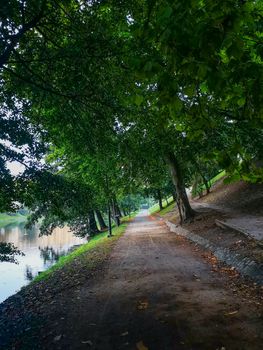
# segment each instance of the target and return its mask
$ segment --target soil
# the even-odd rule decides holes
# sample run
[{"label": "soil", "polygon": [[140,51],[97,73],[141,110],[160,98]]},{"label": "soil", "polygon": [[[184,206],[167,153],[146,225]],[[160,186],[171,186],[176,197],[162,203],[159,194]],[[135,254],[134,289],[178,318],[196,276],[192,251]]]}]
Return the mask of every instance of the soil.
[{"label": "soil", "polygon": [[169,231],[163,222],[148,216],[144,211],[129,225],[124,236],[118,240],[110,256],[105,255],[97,269],[85,271],[85,259],[70,266],[76,270],[78,276],[70,283],[64,283],[70,273],[73,278],[73,271],[57,271],[48,281],[34,285],[9,299],[0,306],[0,348],[17,350],[52,349],[88,349],[115,350],[119,349],[158,350],[174,349],[179,350],[258,350],[262,348],[263,334],[263,300],[262,289],[240,278],[235,270],[222,265],[210,254],[204,252],[193,244]]},{"label": "soil", "polygon": [[215,184],[212,188],[210,194],[199,199],[198,200],[199,203],[207,203],[223,208],[232,212],[238,212],[248,215],[263,216],[263,184],[251,184],[241,181],[229,184],[224,184],[224,178]]},{"label": "soil", "polygon": [[[229,249],[240,254],[241,258],[246,257],[260,264],[263,262],[263,184],[249,184],[241,181],[230,184],[225,184],[223,178],[213,186],[209,194],[200,198],[196,198],[191,201],[192,206],[196,212],[196,217],[190,222],[185,223],[183,227],[192,232],[197,234],[202,237],[207,239],[216,245]],[[231,229],[218,227],[216,224],[216,219],[225,222],[246,232],[250,238],[240,232]],[[180,222],[178,212],[176,209],[163,216],[168,220],[177,224]]]}]

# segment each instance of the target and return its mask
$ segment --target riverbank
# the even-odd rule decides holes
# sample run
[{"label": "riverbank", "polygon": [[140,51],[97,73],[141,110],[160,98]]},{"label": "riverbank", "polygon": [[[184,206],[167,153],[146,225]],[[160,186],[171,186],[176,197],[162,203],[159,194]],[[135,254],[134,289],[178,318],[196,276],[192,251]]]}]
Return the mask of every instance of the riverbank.
[{"label": "riverbank", "polygon": [[[62,302],[64,291],[69,292],[79,288],[86,283],[90,284],[95,276],[99,278],[106,266],[111,252],[116,243],[125,231],[128,223],[131,219],[125,217],[125,221],[118,227],[114,227],[112,239],[107,237],[107,232],[100,233],[89,242],[78,248],[68,255],[60,258],[57,264],[53,265],[50,269],[43,272],[32,281],[30,285],[24,287],[16,294],[10,297],[0,305],[0,348],[9,349],[38,349],[35,345],[35,336],[31,336],[38,328],[47,327],[58,303]],[[20,344],[21,335],[26,344],[25,346]]]}]

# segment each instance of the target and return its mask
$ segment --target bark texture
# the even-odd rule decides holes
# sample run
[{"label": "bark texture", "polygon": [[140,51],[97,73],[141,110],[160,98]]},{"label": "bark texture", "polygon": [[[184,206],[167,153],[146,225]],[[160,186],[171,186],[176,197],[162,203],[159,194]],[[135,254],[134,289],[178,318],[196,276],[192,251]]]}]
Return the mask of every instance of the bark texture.
[{"label": "bark texture", "polygon": [[160,189],[158,189],[157,192],[157,194],[159,205],[160,210],[164,209],[163,208],[162,202],[162,198]]},{"label": "bark texture", "polygon": [[101,210],[95,210],[95,211],[97,218],[100,228],[100,230],[104,230],[108,228],[100,211]]},{"label": "bark texture", "polygon": [[186,221],[194,217],[194,211],[191,207],[189,201],[186,191],[181,171],[180,166],[175,156],[172,152],[166,154],[165,159],[169,168],[174,186],[175,186],[177,197],[177,203],[182,222]]},{"label": "bark texture", "polygon": [[92,210],[90,210],[88,214],[89,218],[89,235],[92,236],[96,235],[99,231],[99,229],[98,229],[95,217],[94,211]]}]

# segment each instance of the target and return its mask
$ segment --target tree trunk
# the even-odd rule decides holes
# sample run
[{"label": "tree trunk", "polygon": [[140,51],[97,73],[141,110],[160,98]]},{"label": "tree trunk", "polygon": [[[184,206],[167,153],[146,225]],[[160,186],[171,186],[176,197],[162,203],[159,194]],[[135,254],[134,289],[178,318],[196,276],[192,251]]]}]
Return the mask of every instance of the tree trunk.
[{"label": "tree trunk", "polygon": [[99,210],[95,210],[95,212],[97,217],[98,223],[99,221],[100,230],[106,230],[108,228],[100,211]]},{"label": "tree trunk", "polygon": [[110,201],[109,199],[108,206],[108,221],[109,233],[108,237],[111,237],[112,236],[112,232],[111,217],[111,208]]},{"label": "tree trunk", "polygon": [[162,201],[161,192],[159,188],[157,191],[157,195],[159,203],[160,210],[164,209],[163,208]]},{"label": "tree trunk", "polygon": [[204,176],[203,175],[203,179],[206,190],[206,194],[209,194],[210,192],[210,187],[208,182]]},{"label": "tree trunk", "polygon": [[176,190],[177,198],[177,204],[179,209],[179,213],[181,213],[182,221],[183,222],[194,217],[195,214],[193,209],[191,208],[185,188],[185,187],[184,183],[179,164],[174,154],[172,153],[168,153],[165,158],[166,161],[170,170],[171,176]]},{"label": "tree trunk", "polygon": [[94,211],[92,210],[90,210],[88,214],[89,218],[89,235],[92,236],[93,236],[99,232],[95,218]]},{"label": "tree trunk", "polygon": [[120,214],[119,209],[115,200],[112,200],[112,217],[114,220],[117,226],[120,226]]},{"label": "tree trunk", "polygon": [[119,216],[120,217],[122,217],[122,214],[120,208],[116,199],[114,199],[115,214]]},{"label": "tree trunk", "polygon": [[173,200],[175,203],[177,201],[177,197],[175,189],[172,194]]}]

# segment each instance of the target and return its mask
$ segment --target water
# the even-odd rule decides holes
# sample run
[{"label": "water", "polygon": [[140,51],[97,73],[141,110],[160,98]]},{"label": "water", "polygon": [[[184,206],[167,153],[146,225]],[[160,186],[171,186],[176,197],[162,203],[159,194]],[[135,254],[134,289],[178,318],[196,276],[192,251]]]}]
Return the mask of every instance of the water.
[{"label": "water", "polygon": [[4,262],[0,262],[0,303],[8,297],[14,294],[31,281],[40,271],[44,271],[51,266],[58,260],[60,256],[66,255],[73,246],[80,245],[87,242],[87,240],[74,236],[67,227],[55,229],[52,235],[39,237],[39,231],[37,227],[27,230],[24,227],[24,222],[8,224],[7,226],[0,228],[0,242],[11,242],[23,252],[25,256],[17,256],[18,264]]}]

